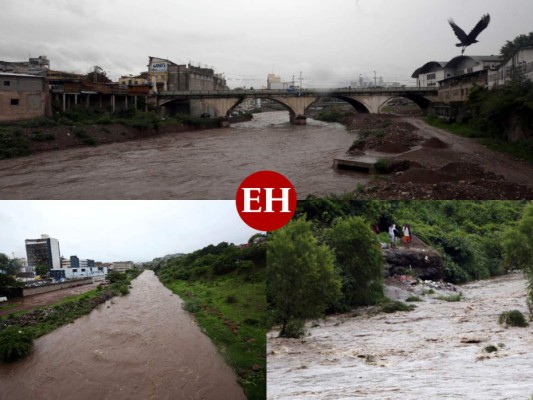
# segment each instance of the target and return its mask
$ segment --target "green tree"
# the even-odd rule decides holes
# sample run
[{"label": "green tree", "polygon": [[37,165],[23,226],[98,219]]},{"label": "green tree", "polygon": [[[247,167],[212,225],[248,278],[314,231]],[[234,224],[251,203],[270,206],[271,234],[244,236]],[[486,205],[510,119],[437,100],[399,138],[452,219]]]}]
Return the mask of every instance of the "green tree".
[{"label": "green tree", "polygon": [[531,315],[533,316],[533,203],[529,203],[525,208],[523,214],[516,227],[510,228],[503,234],[502,244],[503,244],[505,259],[505,264],[508,269],[522,269],[528,278],[529,282],[528,289],[528,303]]},{"label": "green tree", "polygon": [[35,268],[35,270],[36,274],[42,277],[46,277],[49,272],[49,267],[45,265],[37,265]]},{"label": "green tree", "polygon": [[383,299],[383,261],[382,254],[377,237],[371,230],[368,222],[361,217],[351,217],[341,220],[337,220],[326,235],[326,241],[334,251],[336,258],[336,265],[339,269],[343,282],[343,297],[338,307],[342,311],[353,306],[357,306],[374,304]]},{"label": "green tree", "polygon": [[[327,245],[318,243],[312,231],[312,224],[303,218],[292,221],[283,228],[272,233],[267,245],[267,295],[275,315],[281,324],[280,336],[296,336],[300,333],[306,320],[321,317],[328,305],[340,296],[341,280],[336,275],[334,269],[334,255]],[[287,329],[289,323],[294,325],[297,329]]]}]

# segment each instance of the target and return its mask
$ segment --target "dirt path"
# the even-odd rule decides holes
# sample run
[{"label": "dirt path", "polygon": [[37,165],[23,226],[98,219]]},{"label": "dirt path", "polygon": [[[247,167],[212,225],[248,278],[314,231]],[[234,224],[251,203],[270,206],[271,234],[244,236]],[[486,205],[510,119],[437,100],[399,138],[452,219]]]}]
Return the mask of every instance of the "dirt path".
[{"label": "dirt path", "polygon": [[[500,312],[516,309],[526,312],[525,281],[522,275],[509,275],[498,279],[474,282],[460,287],[465,297],[461,302],[447,302],[426,296],[414,311],[405,313],[381,314],[369,317],[346,314],[329,318],[310,330],[310,335],[300,340],[276,338],[276,332],[269,332],[267,351],[269,399],[428,399],[463,399],[476,400],[529,399],[533,392],[531,376],[533,361],[533,324],[526,328],[505,328],[497,323]],[[494,345],[499,349],[491,354],[483,350],[487,345]]]},{"label": "dirt path", "polygon": [[34,352],[27,358],[17,363],[0,365],[0,400],[51,399],[109,400],[158,399],[226,400],[245,400],[243,390],[237,383],[237,376],[224,362],[211,341],[200,329],[192,317],[181,308],[182,301],[162,285],[152,271],[146,271],[133,281],[130,294],[110,300],[89,314],[36,340]]},{"label": "dirt path", "polygon": [[493,151],[471,139],[458,136],[450,133],[438,128],[432,127],[419,118],[405,117],[402,119],[419,129],[416,133],[426,138],[435,137],[446,143],[449,147],[442,149],[437,149],[425,148],[408,153],[404,158],[420,162],[427,165],[437,167],[441,167],[453,161],[475,163],[494,174],[503,176],[507,181],[528,186],[533,184],[533,168],[524,162],[513,158],[511,156]]}]

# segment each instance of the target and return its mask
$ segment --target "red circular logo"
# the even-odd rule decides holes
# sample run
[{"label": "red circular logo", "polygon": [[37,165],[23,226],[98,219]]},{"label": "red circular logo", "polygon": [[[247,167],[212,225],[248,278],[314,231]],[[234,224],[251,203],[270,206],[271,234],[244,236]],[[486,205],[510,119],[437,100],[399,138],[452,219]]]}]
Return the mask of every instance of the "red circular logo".
[{"label": "red circular logo", "polygon": [[283,175],[274,171],[258,171],[245,178],[239,187],[236,194],[236,206],[239,214],[243,221],[249,226],[255,229],[263,231],[270,231],[278,229],[287,224],[292,217],[296,209],[297,199],[296,193],[294,188],[290,181]]}]

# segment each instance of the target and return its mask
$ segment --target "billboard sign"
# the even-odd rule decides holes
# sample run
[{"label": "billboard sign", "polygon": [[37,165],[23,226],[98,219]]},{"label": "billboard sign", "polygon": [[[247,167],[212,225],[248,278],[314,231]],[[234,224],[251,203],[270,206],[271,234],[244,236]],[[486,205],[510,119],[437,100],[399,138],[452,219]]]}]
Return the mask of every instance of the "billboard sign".
[{"label": "billboard sign", "polygon": [[155,62],[151,64],[151,71],[154,72],[167,72],[167,63],[165,62]]}]

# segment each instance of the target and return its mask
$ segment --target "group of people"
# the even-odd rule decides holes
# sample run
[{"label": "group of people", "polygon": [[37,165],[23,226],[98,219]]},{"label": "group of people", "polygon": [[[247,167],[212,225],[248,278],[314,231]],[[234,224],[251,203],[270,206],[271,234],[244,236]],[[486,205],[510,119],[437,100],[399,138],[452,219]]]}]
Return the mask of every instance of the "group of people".
[{"label": "group of people", "polygon": [[[403,243],[406,248],[409,248],[410,243],[412,238],[411,231],[409,224],[404,224],[401,231],[402,235],[402,239]],[[390,239],[390,242],[391,248],[396,248],[396,238],[398,233],[400,233],[396,230],[396,226],[397,225],[394,224],[390,225],[388,231]]]}]

